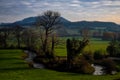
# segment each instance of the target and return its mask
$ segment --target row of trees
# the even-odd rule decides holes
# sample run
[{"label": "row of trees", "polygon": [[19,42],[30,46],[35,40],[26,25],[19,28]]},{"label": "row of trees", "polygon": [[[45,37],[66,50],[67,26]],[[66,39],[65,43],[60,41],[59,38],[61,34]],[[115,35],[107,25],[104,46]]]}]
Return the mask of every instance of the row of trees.
[{"label": "row of trees", "polygon": [[119,36],[120,33],[118,32],[104,32],[103,35],[102,39],[105,40],[116,40],[120,41],[120,34]]},{"label": "row of trees", "polygon": [[120,33],[119,32],[115,32],[105,31],[100,32],[94,31],[96,32],[92,31],[91,32],[88,28],[84,28],[81,30],[80,31],[81,36],[88,37],[92,37],[101,38],[103,40],[110,40],[108,41],[113,40],[118,40],[119,42],[120,38]]},{"label": "row of trees", "polygon": [[[8,48],[9,45],[8,45],[10,41],[11,38],[13,40],[16,39],[17,40],[17,47],[20,47],[20,35],[21,35],[21,31],[23,30],[23,28],[19,26],[15,26],[15,27],[2,27],[2,28],[0,28],[0,47],[2,47],[2,48]],[[14,37],[14,38],[13,37]],[[13,38],[13,39],[12,38]]]},{"label": "row of trees", "polygon": [[28,47],[32,47],[36,45],[34,44],[35,42],[36,39],[37,41],[38,35],[38,34],[34,29],[30,28],[24,28],[18,25],[17,25],[13,27],[4,27],[0,28],[0,48],[15,48]]}]

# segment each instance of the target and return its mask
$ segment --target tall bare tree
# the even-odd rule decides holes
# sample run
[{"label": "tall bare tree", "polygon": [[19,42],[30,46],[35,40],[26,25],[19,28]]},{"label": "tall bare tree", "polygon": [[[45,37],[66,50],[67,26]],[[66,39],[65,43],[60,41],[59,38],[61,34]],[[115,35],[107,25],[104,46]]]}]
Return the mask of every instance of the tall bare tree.
[{"label": "tall bare tree", "polygon": [[[49,44],[48,46],[49,42],[48,44],[49,40],[49,36],[51,36],[51,35],[55,30],[56,29],[58,28],[58,25],[60,21],[60,13],[58,12],[56,12],[49,10],[43,13],[43,14],[38,16],[37,18],[36,25],[40,27],[41,31],[41,35],[42,49],[46,56],[49,55],[50,55],[49,50]],[[54,41],[53,39],[52,41]]]}]

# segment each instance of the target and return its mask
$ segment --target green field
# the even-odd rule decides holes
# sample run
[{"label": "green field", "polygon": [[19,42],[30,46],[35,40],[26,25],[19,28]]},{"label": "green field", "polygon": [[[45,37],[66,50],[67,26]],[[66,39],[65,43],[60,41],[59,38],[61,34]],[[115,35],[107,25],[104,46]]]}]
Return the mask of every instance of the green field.
[{"label": "green field", "polygon": [[118,73],[115,75],[111,75],[97,76],[82,74],[69,73],[63,72],[59,72],[46,69],[35,69],[29,68],[25,61],[23,60],[22,60],[21,56],[25,53],[21,50],[0,50],[0,79],[3,80],[112,80],[120,78],[120,73]]},{"label": "green field", "polygon": [[[84,50],[86,51],[90,51],[94,52],[96,50],[100,50],[106,53],[106,49],[109,44],[109,41],[104,41],[98,38],[91,38],[89,44],[89,46],[88,44]],[[71,37],[65,38],[63,37],[64,38],[59,38],[61,39],[61,43],[60,44],[56,46],[55,51],[56,55],[61,56],[66,56],[66,52],[67,54],[66,49],[66,40],[69,38],[71,39]],[[83,39],[79,38],[77,39],[81,39],[81,40]]]}]

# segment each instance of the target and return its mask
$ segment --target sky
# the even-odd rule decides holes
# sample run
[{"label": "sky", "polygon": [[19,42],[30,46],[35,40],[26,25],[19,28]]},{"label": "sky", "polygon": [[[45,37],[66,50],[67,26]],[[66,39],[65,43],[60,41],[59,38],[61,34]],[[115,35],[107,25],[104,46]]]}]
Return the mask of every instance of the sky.
[{"label": "sky", "polygon": [[63,17],[69,20],[74,22],[75,21],[80,21],[84,20],[89,21],[105,21],[114,22],[120,24],[120,0],[0,0],[0,23],[5,22],[13,22],[24,19],[25,18],[39,15],[48,10],[58,11],[61,15]]}]

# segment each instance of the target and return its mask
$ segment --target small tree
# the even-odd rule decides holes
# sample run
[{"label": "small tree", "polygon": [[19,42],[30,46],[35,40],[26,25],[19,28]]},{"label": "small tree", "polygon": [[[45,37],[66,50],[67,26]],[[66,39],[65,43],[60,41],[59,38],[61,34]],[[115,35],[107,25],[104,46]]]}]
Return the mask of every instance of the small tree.
[{"label": "small tree", "polygon": [[67,45],[66,44],[67,50],[67,60],[69,68],[70,68],[72,64],[72,60],[73,62],[75,57],[76,58],[82,51],[84,48],[85,48],[86,44],[87,46],[89,41],[85,39],[82,40],[82,41],[74,39],[70,40],[69,38],[66,43]]}]

